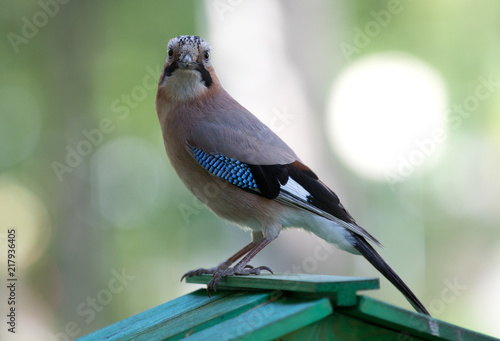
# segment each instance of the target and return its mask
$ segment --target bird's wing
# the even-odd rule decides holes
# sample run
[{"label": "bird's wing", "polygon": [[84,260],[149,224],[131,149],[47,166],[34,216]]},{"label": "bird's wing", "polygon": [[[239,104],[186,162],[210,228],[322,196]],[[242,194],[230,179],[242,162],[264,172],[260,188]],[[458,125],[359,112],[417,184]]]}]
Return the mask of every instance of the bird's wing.
[{"label": "bird's wing", "polygon": [[273,194],[278,193],[273,199],[286,205],[293,206],[304,209],[330,220],[352,232],[369,240],[382,247],[381,243],[364,229],[356,223],[354,219],[342,205],[337,195],[318,179],[315,173],[310,169],[299,161],[294,161],[293,163],[285,165],[261,166],[250,165],[253,174],[258,188],[270,188],[269,192]]},{"label": "bird's wing", "polygon": [[196,161],[212,174],[240,188],[279,202],[285,205],[306,210],[330,220],[352,232],[369,240],[382,247],[382,244],[359,225],[355,221],[340,202],[338,196],[320,181],[316,175],[306,166],[297,160],[287,164],[257,165],[245,163],[238,159],[219,153],[210,153],[193,146],[189,146]]}]

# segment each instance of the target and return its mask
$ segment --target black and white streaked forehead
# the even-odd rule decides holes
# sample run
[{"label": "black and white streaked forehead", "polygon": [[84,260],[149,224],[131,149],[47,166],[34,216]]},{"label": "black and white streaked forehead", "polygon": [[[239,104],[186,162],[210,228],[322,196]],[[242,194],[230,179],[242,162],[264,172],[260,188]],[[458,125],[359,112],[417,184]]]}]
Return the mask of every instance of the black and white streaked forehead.
[{"label": "black and white streaked forehead", "polygon": [[203,48],[205,44],[207,46],[209,47],[205,40],[198,36],[186,35],[182,35],[171,39],[169,43],[169,45],[174,44],[178,46],[183,45],[187,45],[185,44],[196,46],[198,49],[201,45]]},{"label": "black and white streaked forehead", "polygon": [[194,52],[198,52],[195,54],[202,54],[205,52],[210,52],[211,48],[209,44],[199,36],[182,35],[171,39],[168,44],[167,50],[173,49],[174,53],[182,54],[181,52],[185,51]]}]

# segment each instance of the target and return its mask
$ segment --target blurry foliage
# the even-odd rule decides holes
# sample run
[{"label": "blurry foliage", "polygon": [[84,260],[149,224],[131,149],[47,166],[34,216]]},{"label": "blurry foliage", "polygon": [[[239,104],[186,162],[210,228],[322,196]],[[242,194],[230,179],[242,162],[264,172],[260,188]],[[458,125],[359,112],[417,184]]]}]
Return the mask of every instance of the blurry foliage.
[{"label": "blurry foliage", "polygon": [[[54,15],[15,51],[8,37],[9,31],[20,35],[26,20],[31,21],[41,9],[39,3],[8,0],[0,4],[0,54],[0,191],[14,183],[24,186],[42,202],[50,218],[50,244],[34,253],[38,260],[27,268],[20,264],[35,317],[43,310],[45,332],[59,332],[70,321],[77,321],[82,335],[173,298],[192,288],[178,285],[180,274],[194,267],[214,265],[240,246],[235,245],[219,250],[224,241],[240,238],[241,246],[247,237],[232,227],[228,227],[206,209],[201,209],[178,179],[167,161],[154,106],[155,89],[168,39],[181,34],[207,34],[200,27],[199,19],[203,13],[202,3],[194,1],[72,1],[59,7]],[[480,276],[482,259],[498,250],[499,233],[497,215],[485,216],[480,208],[460,214],[467,201],[496,200],[495,196],[478,197],[473,187],[470,197],[457,199],[454,211],[443,208],[442,200],[455,200],[457,182],[445,181],[448,177],[464,182],[479,182],[482,187],[499,182],[497,172],[486,170],[496,165],[485,162],[500,146],[499,95],[482,104],[477,113],[451,135],[452,142],[479,138],[489,140],[494,147],[482,156],[460,148],[461,144],[453,144],[443,157],[441,170],[422,176],[419,189],[409,183],[403,195],[416,196],[423,206],[422,218],[427,229],[428,273],[453,278],[458,268],[467,267],[463,275]],[[401,1],[402,11],[357,57],[384,50],[401,50],[422,58],[439,70],[446,80],[452,103],[459,103],[474,91],[478,75],[493,75],[500,81],[500,2],[449,1],[436,3]],[[390,216],[394,223],[403,219],[394,209],[399,199],[384,185],[353,178],[348,179],[372,209],[359,219],[383,226],[386,221],[379,217]],[[74,308],[109,284],[110,270],[123,268],[136,277],[122,294],[116,294],[107,308],[92,322],[86,324]],[[362,27],[374,18],[372,13],[387,9],[386,2],[351,1],[345,4],[347,25],[343,33],[345,40],[352,39],[352,26]],[[70,150],[82,150],[90,145],[90,152],[59,180],[53,167],[54,162],[65,164]],[[430,294],[440,291],[443,284],[431,278],[427,280]],[[32,233],[39,225],[17,227],[21,235]],[[193,209],[187,222],[182,214],[181,203]],[[454,243],[470,245],[468,249],[453,251]],[[106,133],[100,128],[103,122],[111,122],[112,129]],[[12,212],[12,221],[4,219],[6,225],[16,224],[16,212]],[[469,170],[456,168],[477,165]]]}]

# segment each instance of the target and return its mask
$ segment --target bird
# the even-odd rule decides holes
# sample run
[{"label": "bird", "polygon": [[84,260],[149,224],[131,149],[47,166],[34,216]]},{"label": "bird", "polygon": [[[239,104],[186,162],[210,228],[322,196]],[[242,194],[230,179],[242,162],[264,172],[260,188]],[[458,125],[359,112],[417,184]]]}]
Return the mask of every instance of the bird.
[{"label": "bird", "polygon": [[356,222],[340,201],[339,197],[329,188],[317,176],[278,135],[234,99],[223,87],[215,72],[211,57],[211,47],[203,38],[193,35],[183,35],[172,38],[168,43],[166,60],[159,79],[155,103],[167,155],[173,168],[189,191],[219,217],[251,232],[252,240],[232,256],[215,267],[195,269],[184,274],[182,278],[205,274],[213,275],[207,285],[207,293],[214,291],[222,278],[235,275],[258,275],[263,271],[273,272],[268,266],[253,267],[249,263],[253,257],[279,236],[281,230],[288,228],[301,228],[314,234],[340,249],[350,253],[363,256],[402,293],[417,312],[430,316],[429,312],[400,277],[379,254],[371,244],[383,247],[380,242]]}]

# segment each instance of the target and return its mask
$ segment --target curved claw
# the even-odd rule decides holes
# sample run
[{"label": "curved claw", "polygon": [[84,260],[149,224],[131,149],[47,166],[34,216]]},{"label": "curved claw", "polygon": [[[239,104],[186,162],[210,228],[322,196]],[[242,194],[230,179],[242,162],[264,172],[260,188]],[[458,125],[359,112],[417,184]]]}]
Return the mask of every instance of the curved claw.
[{"label": "curved claw", "polygon": [[188,277],[188,274],[186,273],[181,277],[180,282],[182,282],[185,277]]},{"label": "curved claw", "polygon": [[265,270],[273,274],[273,272],[269,267],[265,266],[260,266],[255,268],[253,267],[249,268],[251,269],[246,269],[246,267],[240,271],[233,273],[236,275],[244,275],[242,276],[249,275],[258,275],[262,272],[261,271]]},{"label": "curved claw", "polygon": [[273,272],[269,267],[265,266],[261,266],[256,269],[258,269],[262,270],[260,271],[265,270],[271,273],[271,274],[275,274]]},{"label": "curved claw", "polygon": [[207,287],[207,293],[210,298],[210,290],[212,290],[215,292],[217,292],[216,288],[219,283],[221,279],[222,278],[226,276],[222,273],[218,272],[215,272],[211,280],[208,282]]},{"label": "curved claw", "polygon": [[197,269],[189,271],[182,276],[180,281],[182,282],[183,279],[187,277],[190,277],[198,275],[207,274],[213,274],[218,270],[215,268],[211,268],[207,269],[203,268],[198,268],[200,269]]}]

